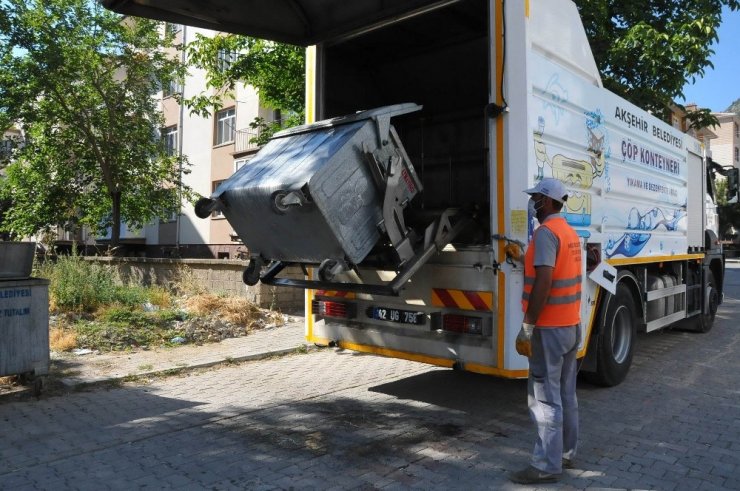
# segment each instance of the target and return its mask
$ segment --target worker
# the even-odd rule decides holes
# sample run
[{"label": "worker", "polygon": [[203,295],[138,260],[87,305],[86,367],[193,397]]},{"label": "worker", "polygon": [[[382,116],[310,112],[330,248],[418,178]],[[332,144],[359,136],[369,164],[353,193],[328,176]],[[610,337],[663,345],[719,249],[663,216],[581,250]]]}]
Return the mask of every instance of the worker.
[{"label": "worker", "polygon": [[521,484],[534,484],[554,482],[561,476],[563,467],[571,467],[575,456],[578,437],[578,407],[576,395],[577,351],[580,341],[580,311],[582,267],[582,247],[578,236],[560,212],[568,197],[567,190],[561,181],[553,178],[544,178],[534,187],[525,191],[530,196],[529,209],[536,217],[540,225],[534,232],[524,258],[524,289],[522,299],[524,318],[516,343],[517,352],[529,358],[528,399],[529,411],[538,431],[530,466],[509,476],[512,481]]}]

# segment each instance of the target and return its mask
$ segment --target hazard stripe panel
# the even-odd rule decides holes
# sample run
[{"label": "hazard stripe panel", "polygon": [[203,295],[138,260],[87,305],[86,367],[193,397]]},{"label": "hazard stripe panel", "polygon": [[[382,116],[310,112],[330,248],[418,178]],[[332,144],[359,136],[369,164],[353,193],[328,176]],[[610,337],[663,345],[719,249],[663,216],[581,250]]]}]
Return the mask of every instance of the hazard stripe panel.
[{"label": "hazard stripe panel", "polygon": [[350,299],[355,299],[357,295],[353,292],[342,291],[320,290],[316,290],[315,293],[316,296],[334,297]]},{"label": "hazard stripe panel", "polygon": [[487,311],[492,311],[493,297],[492,292],[482,291],[469,291],[450,289],[440,289],[436,288],[432,290],[432,305],[439,307],[448,307],[466,310]]}]

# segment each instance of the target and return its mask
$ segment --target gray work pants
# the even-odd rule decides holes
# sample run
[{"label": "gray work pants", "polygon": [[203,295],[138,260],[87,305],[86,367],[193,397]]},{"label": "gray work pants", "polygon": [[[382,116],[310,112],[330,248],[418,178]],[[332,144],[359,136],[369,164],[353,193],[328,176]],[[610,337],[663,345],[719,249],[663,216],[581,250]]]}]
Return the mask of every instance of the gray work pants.
[{"label": "gray work pants", "polygon": [[528,383],[528,401],[529,411],[537,429],[537,437],[532,458],[532,466],[544,472],[558,474],[562,472],[562,458],[573,459],[576,452],[578,436],[578,405],[576,395],[577,362],[576,357],[580,334],[580,329],[576,326],[557,328],[535,328],[532,337],[532,355],[529,361],[530,367]]}]

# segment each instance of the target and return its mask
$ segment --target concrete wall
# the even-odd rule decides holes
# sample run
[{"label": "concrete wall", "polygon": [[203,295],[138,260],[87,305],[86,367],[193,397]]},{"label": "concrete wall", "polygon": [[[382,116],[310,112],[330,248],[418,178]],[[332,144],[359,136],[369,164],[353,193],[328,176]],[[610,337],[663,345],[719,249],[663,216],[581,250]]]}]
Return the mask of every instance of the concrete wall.
[{"label": "concrete wall", "polygon": [[[274,309],[287,313],[303,314],[304,305],[304,289],[270,286],[259,283],[254,286],[246,286],[242,280],[242,273],[246,265],[246,261],[232,260],[198,259],[166,259],[129,257],[123,258],[99,257],[87,257],[86,260],[95,261],[113,266],[118,272],[122,280],[136,284],[169,286],[185,277],[200,284],[212,293],[222,293],[244,297],[261,307]],[[303,272],[298,268],[287,268],[279,277],[303,278]]]}]

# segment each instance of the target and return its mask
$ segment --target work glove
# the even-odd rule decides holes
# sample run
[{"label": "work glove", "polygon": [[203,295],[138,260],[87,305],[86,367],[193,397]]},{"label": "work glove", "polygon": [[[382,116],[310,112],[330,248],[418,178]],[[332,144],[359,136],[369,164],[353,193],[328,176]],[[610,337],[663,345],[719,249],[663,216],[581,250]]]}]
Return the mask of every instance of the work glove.
[{"label": "work glove", "polygon": [[520,330],[517,336],[515,344],[516,350],[519,354],[527,357],[531,357],[532,352],[531,343],[532,333],[533,335],[534,324],[525,323],[523,322]]}]

